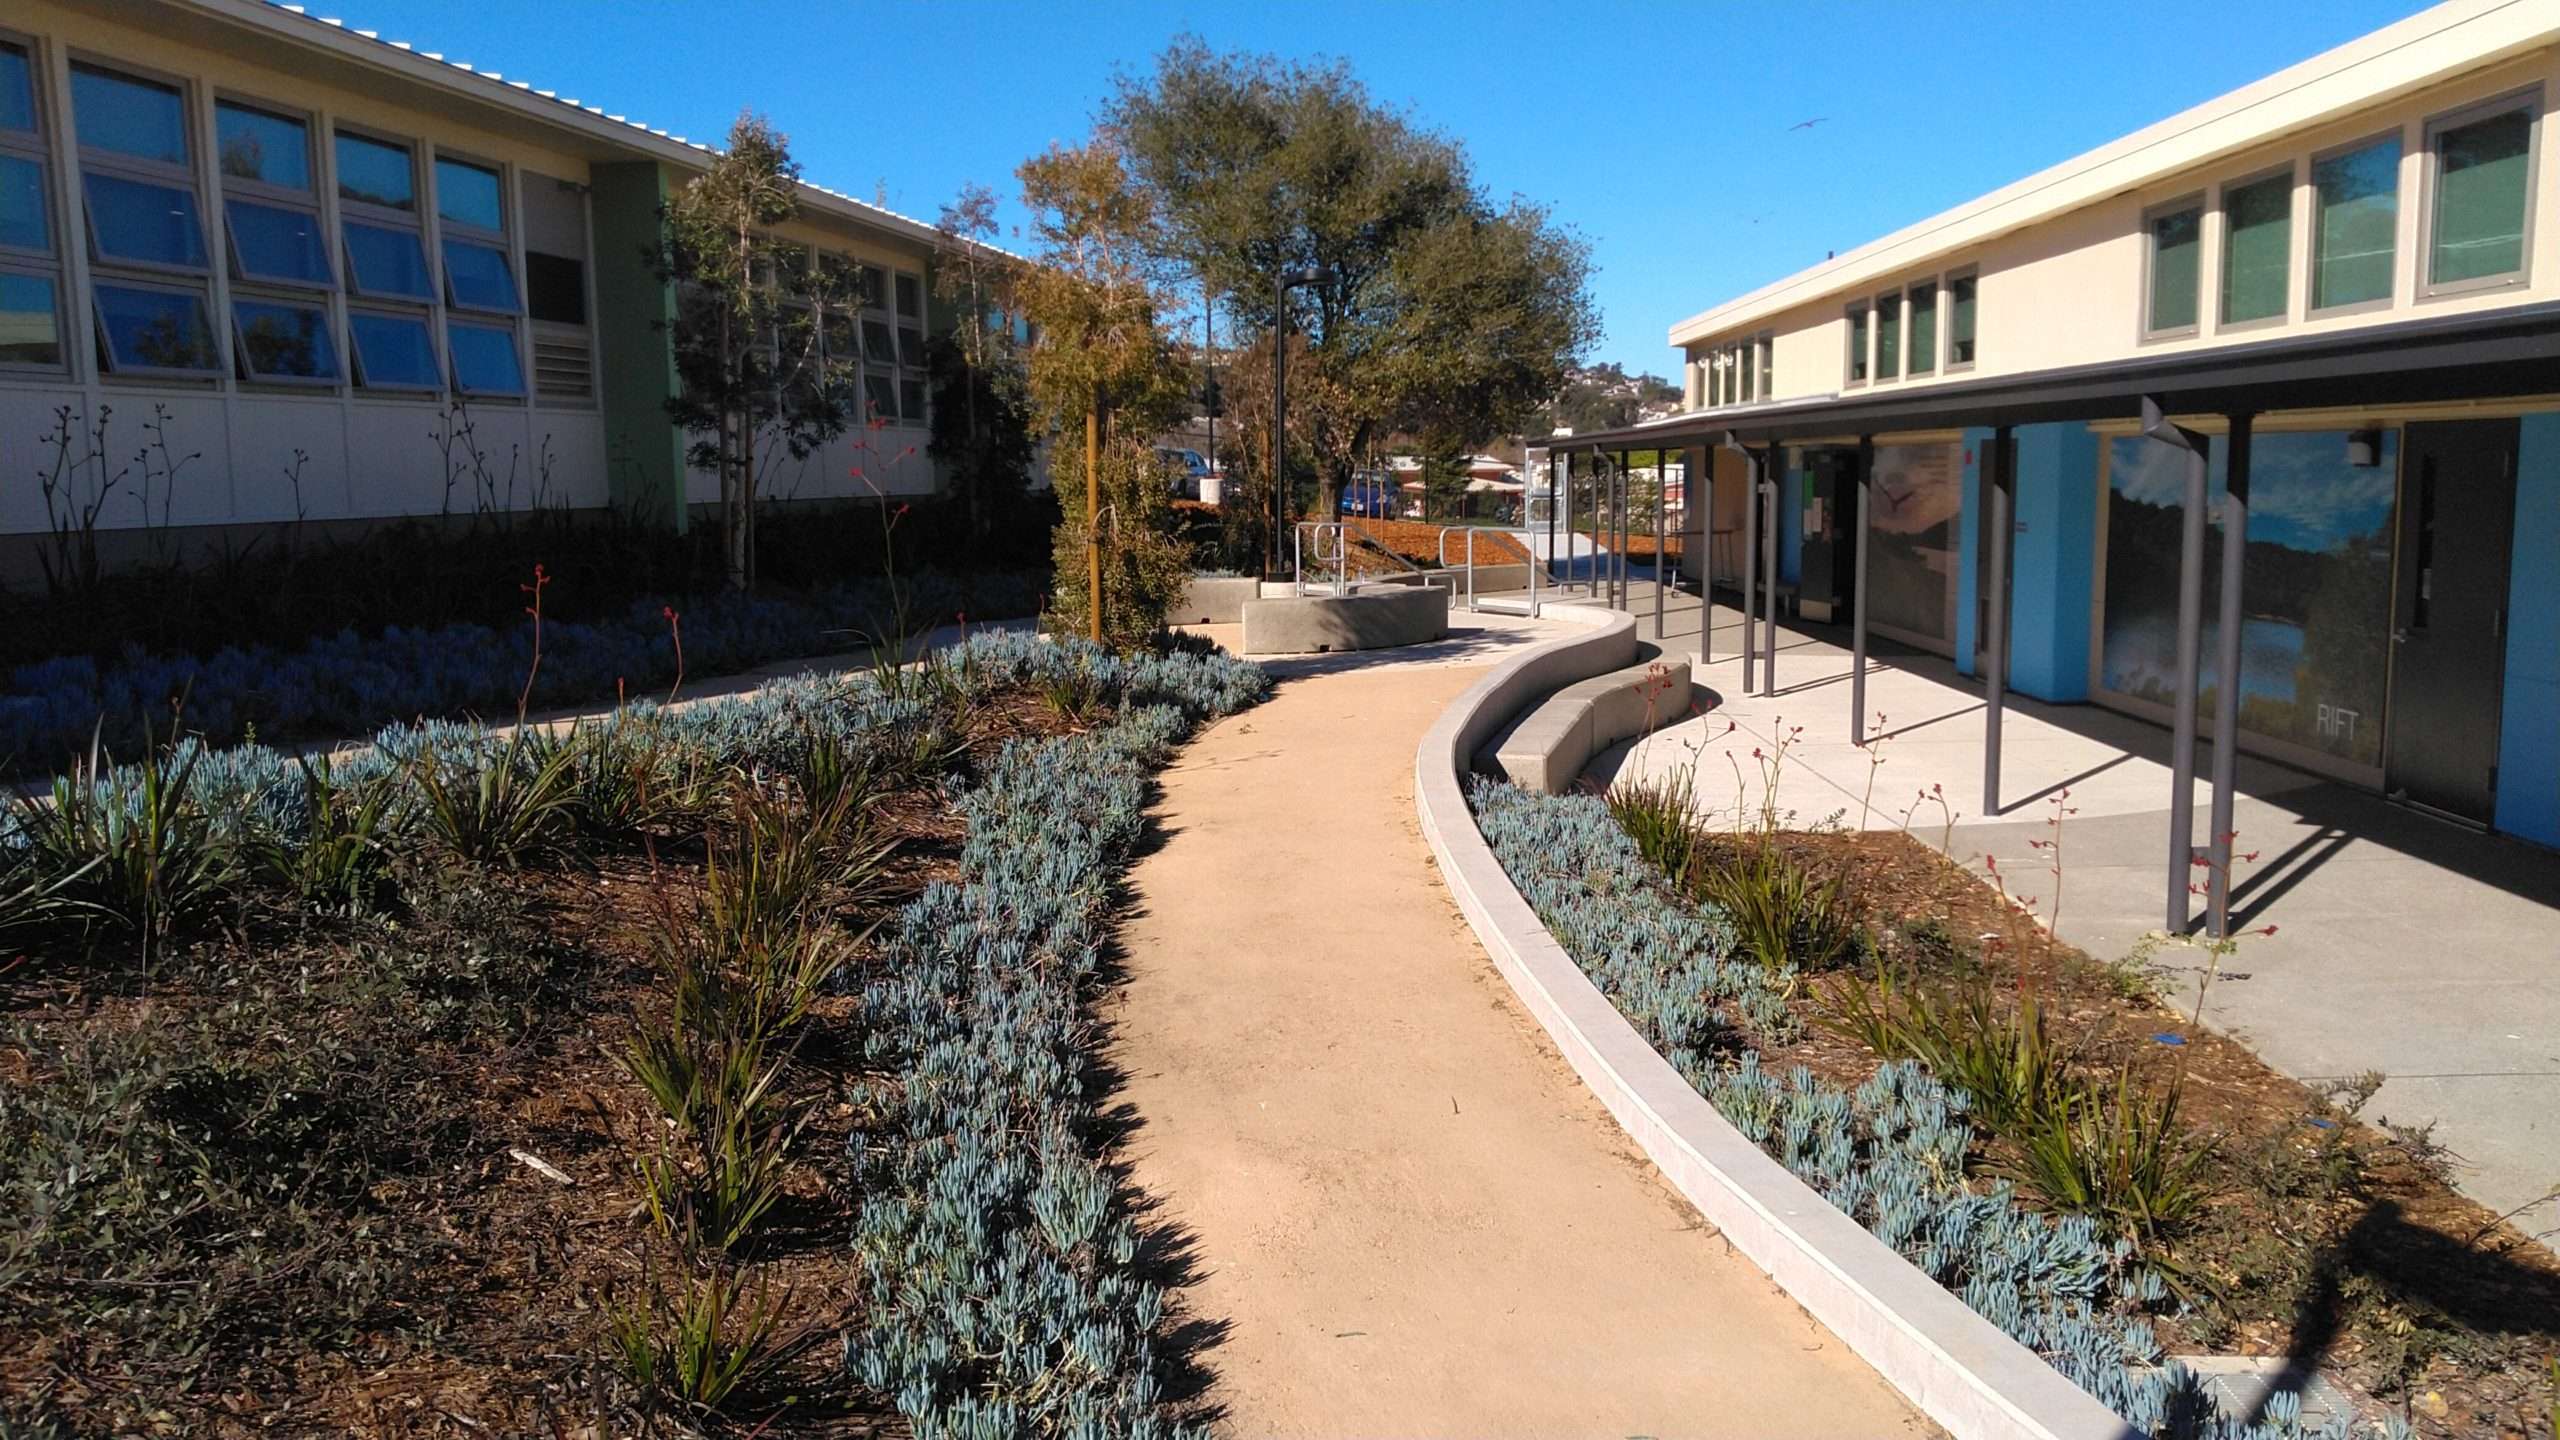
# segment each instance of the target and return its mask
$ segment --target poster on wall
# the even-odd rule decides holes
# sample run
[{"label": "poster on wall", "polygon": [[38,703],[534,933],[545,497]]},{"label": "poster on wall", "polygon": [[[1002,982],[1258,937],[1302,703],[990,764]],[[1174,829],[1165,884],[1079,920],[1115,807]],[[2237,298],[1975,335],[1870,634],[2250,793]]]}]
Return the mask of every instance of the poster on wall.
[{"label": "poster on wall", "polygon": [[[2261,432],[2253,443],[2248,540],[2243,559],[2240,714],[2243,731],[2363,766],[2379,766],[2388,658],[2391,560],[2399,434],[2385,429],[2371,464],[2354,464],[2346,431]],[[2166,706],[2175,701],[2177,591],[2184,465],[2182,452],[2138,437],[2120,437],[2108,445],[2108,522],[2101,655],[2102,689]],[[2208,541],[2199,705],[2209,715],[2218,690],[2219,566],[2224,449],[2215,444],[2208,487],[2215,513]]]},{"label": "poster on wall", "polygon": [[1871,622],[1923,639],[1951,645],[1954,634],[1958,530],[1962,507],[1962,449],[1957,443],[1877,446],[1869,505],[1868,608]]}]

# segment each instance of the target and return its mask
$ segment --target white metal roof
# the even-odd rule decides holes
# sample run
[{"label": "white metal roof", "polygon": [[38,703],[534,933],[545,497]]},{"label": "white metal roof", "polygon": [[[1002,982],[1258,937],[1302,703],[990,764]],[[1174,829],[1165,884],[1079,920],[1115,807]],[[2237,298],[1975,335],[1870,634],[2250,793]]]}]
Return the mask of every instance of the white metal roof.
[{"label": "white metal roof", "polygon": [[[301,4],[277,0],[172,0],[188,9],[292,43],[490,103],[531,120],[582,135],[615,148],[699,171],[719,149],[557,92],[418,47],[407,41],[384,39],[377,30],[354,28],[340,18],[313,15]],[[927,244],[940,244],[943,235],[931,224],[840,191],[802,181],[803,202],[810,210],[860,223]]]}]

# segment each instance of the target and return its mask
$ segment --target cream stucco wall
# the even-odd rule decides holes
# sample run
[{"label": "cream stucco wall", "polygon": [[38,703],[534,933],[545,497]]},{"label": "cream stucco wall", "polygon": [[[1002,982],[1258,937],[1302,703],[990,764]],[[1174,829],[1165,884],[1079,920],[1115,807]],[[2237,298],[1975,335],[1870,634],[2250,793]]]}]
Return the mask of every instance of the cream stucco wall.
[{"label": "cream stucco wall", "polygon": [[[1693,364],[1717,347],[1766,329],[1775,330],[1775,400],[1801,399],[1856,389],[1886,390],[2193,350],[2246,340],[2347,330],[2428,315],[2461,314],[2560,297],[2560,157],[2554,154],[2555,117],[2560,117],[2560,46],[2549,46],[2321,123],[2295,129],[2008,232],[1763,314],[1741,307],[1731,327],[1703,333],[1684,351]],[[2425,128],[2431,118],[2538,85],[2540,109],[2534,160],[2527,280],[2503,289],[2420,299],[2421,215],[2430,197]],[[2388,132],[2402,138],[2394,297],[2390,305],[2315,317],[2306,314],[2311,232],[2310,156]],[[1848,305],[1920,281],[1969,269],[1978,270],[1977,364],[1969,369],[1852,388],[1847,381]],[[2224,331],[2216,317],[2222,234],[2219,187],[2288,164],[2295,175],[2289,306],[2285,319]],[[2144,279],[2143,214],[2153,206],[2199,193],[2206,199],[2202,319],[2193,337],[2147,341],[2140,337]]]}]

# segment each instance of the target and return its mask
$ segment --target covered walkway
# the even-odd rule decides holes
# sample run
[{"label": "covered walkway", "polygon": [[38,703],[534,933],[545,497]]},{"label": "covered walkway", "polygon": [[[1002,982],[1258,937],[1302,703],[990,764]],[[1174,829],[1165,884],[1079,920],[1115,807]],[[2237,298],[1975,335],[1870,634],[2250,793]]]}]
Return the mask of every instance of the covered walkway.
[{"label": "covered walkway", "polygon": [[[2243,755],[2234,780],[2237,850],[2260,858],[2237,865],[2232,886],[2233,928],[2278,927],[2274,936],[2249,935],[2210,992],[2205,1021],[2242,1039],[2279,1070],[2305,1080],[2381,1070],[2390,1078],[2366,1113],[2404,1123],[2429,1121],[2465,1163],[2456,1184],[2494,1211],[2527,1204],[2560,1183],[2560,866],[2547,851],[2429,819],[2361,790]],[[1774,693],[1740,693],[1740,614],[1718,606],[1714,662],[1698,671],[1705,714],[1599,756],[1594,776],[1651,773],[1698,760],[1701,792],[1729,804],[1735,764],[1756,775],[1750,755],[1802,727],[1790,748],[1779,802],[1808,823],[1839,811],[1843,825],[1899,826],[1918,792],[1941,786],[1956,821],[1950,832],[1935,804],[1912,815],[1910,832],[1977,870],[1986,854],[2040,895],[2051,891],[2040,841],[2065,789],[2063,938],[2100,959],[2122,958],[2160,928],[2160,855],[2173,791],[2169,731],[2103,708],[2007,697],[2000,812],[1987,816],[1981,801],[1987,714],[1982,687],[1941,658],[1876,642],[1864,685],[1875,748],[1859,749],[1849,735],[1850,656],[1838,629],[1780,626]],[[1695,644],[1698,600],[1680,595],[1669,608],[1671,635]],[[2200,966],[2202,951],[2171,944],[2157,958],[2170,967]],[[2549,1208],[2524,1216],[2528,1233],[2560,1226]],[[2200,812],[2210,791],[2199,774],[2192,795]],[[1651,595],[1638,586],[1635,608],[1649,616]],[[2171,976],[2191,986],[2192,967]]]},{"label": "covered walkway", "polygon": [[1488,664],[1553,626],[1459,613],[1449,641],[1413,650],[1285,662],[1275,698],[1199,736],[1164,774],[1156,814],[1164,844],[1133,871],[1137,914],[1125,931],[1127,981],[1109,1010],[1132,1176],[1188,1251],[1182,1304],[1195,1322],[1224,1331],[1199,1359],[1215,1377],[1203,1396],[1232,1435],[1901,1435],[1929,1429],[1866,1365],[1725,1245],[1657,1175],[1520,1008],[1443,888],[1415,821],[1411,758],[1419,737]]}]

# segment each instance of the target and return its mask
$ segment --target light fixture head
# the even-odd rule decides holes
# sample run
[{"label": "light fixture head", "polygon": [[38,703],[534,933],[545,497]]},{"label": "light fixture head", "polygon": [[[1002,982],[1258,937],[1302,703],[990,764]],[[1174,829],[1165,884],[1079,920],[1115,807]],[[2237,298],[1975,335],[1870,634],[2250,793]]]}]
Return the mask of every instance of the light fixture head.
[{"label": "light fixture head", "polygon": [[2347,443],[2347,462],[2352,468],[2375,468],[2381,463],[2382,437],[2379,428],[2368,427],[2349,432]]}]

